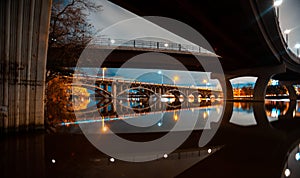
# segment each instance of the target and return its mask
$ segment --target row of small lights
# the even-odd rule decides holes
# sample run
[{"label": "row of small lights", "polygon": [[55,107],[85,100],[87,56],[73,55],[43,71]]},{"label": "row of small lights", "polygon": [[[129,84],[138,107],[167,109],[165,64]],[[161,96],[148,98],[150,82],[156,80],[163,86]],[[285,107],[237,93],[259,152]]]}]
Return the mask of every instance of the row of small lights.
[{"label": "row of small lights", "polygon": [[[274,0],[274,5],[273,3],[274,7],[278,8],[277,9],[277,15],[279,18],[279,7],[283,2],[283,0]],[[292,32],[293,29],[286,29],[284,32],[284,33],[286,36],[286,42],[288,46],[288,36],[290,32]],[[294,47],[297,51],[297,57],[300,57],[299,51],[300,47],[300,43],[296,43]]]},{"label": "row of small lights", "polygon": [[[298,146],[298,151],[295,155],[295,157],[296,161],[300,161],[300,143]],[[284,172],[285,177],[290,177],[291,173],[291,171],[288,167],[288,165]]]},{"label": "row of small lights", "polygon": [[[115,162],[115,158],[112,158],[112,157],[108,160],[113,163]],[[212,153],[212,149],[209,148],[207,151],[209,155],[210,154]],[[167,159],[168,158],[168,154],[164,154],[163,157],[165,159]]]},{"label": "row of small lights", "polygon": [[[110,42],[110,44],[114,44],[116,41],[113,39],[111,39]],[[166,43],[165,42],[164,47],[168,47],[169,45],[170,44]]]}]

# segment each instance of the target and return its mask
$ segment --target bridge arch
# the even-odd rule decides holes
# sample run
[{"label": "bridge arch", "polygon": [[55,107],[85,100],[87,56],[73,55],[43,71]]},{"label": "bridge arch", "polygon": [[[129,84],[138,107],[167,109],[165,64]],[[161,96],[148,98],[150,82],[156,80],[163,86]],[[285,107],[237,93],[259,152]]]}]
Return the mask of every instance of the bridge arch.
[{"label": "bridge arch", "polygon": [[117,94],[116,98],[117,97],[122,95],[123,94],[124,94],[130,90],[145,90],[151,92],[153,95],[150,95],[146,93],[144,94],[148,97],[150,97],[154,95],[155,95],[158,99],[159,95],[156,93],[155,92],[155,91],[151,89],[145,87],[137,86],[139,87],[134,87],[126,89]]},{"label": "bridge arch", "polygon": [[[188,97],[184,92],[179,89],[170,89],[168,90],[164,93],[162,94],[168,94],[168,93],[172,94],[176,97],[180,98],[182,95],[184,100],[186,100]],[[179,96],[175,94],[177,93],[181,94]]]}]

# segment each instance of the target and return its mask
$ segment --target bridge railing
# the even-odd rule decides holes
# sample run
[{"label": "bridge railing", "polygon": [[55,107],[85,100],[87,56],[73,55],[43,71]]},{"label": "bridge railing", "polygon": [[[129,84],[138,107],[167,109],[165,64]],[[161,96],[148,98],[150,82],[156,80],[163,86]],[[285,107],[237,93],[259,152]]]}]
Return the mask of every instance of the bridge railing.
[{"label": "bridge railing", "polygon": [[133,79],[129,79],[114,77],[108,77],[102,78],[102,76],[98,76],[82,75],[75,74],[71,77],[65,77],[68,78],[71,82],[73,81],[73,77],[82,81],[87,81],[91,80],[92,81],[109,82],[128,83],[132,84],[145,85],[162,86],[166,87],[170,87],[186,89],[195,89],[206,90],[210,90],[216,92],[221,92],[223,91],[216,86],[195,86],[181,85],[163,84],[156,83],[150,82],[146,82],[136,81]]},{"label": "bridge railing", "polygon": [[132,48],[145,48],[149,49],[168,50],[184,52],[201,53],[211,55],[216,55],[216,54],[203,48],[199,46],[193,45],[184,44],[174,43],[167,41],[161,41],[141,40],[127,40],[121,39],[101,38],[95,38],[91,41],[90,45],[101,46],[116,46]]}]

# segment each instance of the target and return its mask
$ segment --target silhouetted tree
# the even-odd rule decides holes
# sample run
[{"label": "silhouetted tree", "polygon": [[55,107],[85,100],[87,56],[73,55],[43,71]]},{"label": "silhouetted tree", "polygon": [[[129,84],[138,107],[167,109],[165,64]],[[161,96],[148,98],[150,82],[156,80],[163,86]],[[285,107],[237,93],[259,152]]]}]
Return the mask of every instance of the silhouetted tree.
[{"label": "silhouetted tree", "polygon": [[275,95],[273,94],[277,95],[282,94],[280,95],[285,94],[287,93],[287,89],[283,86],[279,85],[274,85],[276,86],[273,85],[271,85],[267,87],[266,94],[269,95]]},{"label": "silhouetted tree", "polygon": [[93,25],[88,22],[87,18],[90,12],[95,12],[101,10],[102,6],[96,4],[90,0],[54,0],[52,6],[49,35],[48,50],[48,68],[52,68],[58,66],[73,66],[75,65],[80,54],[95,32]]}]

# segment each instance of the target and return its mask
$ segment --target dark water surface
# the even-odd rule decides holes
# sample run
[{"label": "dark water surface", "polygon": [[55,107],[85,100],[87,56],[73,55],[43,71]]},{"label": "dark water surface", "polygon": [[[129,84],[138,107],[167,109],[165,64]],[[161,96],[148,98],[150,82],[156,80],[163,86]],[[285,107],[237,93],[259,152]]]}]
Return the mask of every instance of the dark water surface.
[{"label": "dark water surface", "polygon": [[[150,113],[117,120],[106,120],[81,124],[79,128],[77,124],[58,126],[56,133],[44,133],[24,134],[1,137],[0,144],[1,155],[0,160],[0,177],[240,177],[273,177],[291,177],[300,178],[299,150],[300,136],[300,102],[283,100],[266,100],[266,102],[230,102],[181,110],[177,109],[161,113]],[[98,150],[86,137],[81,129],[89,126],[91,134],[110,136],[102,130],[106,126],[121,137],[129,140],[141,142],[154,140],[164,136],[168,131],[172,129],[179,120],[183,120],[183,123],[176,132],[179,136],[189,131],[188,123],[192,121],[188,118],[192,113],[197,113],[196,123],[194,130],[185,142],[177,149],[171,153],[166,154],[161,158],[146,162],[132,162],[122,161],[105,154]],[[199,139],[205,132],[217,131],[208,144],[203,147],[198,146]],[[149,127],[135,127],[129,126],[137,119],[143,119],[143,124],[147,123]],[[138,160],[138,156],[131,156],[132,161]]]}]

